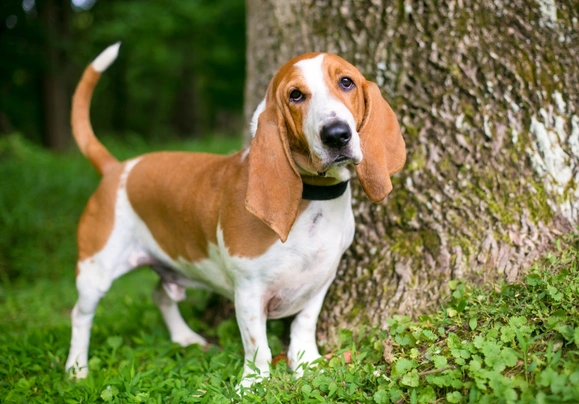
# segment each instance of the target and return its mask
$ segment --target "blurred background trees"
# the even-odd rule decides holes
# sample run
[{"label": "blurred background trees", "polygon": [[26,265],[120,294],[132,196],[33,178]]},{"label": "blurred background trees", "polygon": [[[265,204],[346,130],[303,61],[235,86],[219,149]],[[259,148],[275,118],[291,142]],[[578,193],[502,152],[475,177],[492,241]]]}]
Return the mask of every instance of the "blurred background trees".
[{"label": "blurred background trees", "polygon": [[245,9],[243,0],[187,0],[144,1],[140,0],[3,0],[0,9],[0,135],[19,131],[27,139],[52,149],[62,150],[70,146],[69,111],[71,95],[83,69],[99,52],[112,43],[122,40],[123,46],[119,59],[103,78],[97,90],[98,99],[91,110],[96,134],[135,132],[147,139],[156,139],[174,135],[193,136],[208,132],[239,133],[242,127],[241,113],[243,98],[245,47]]}]

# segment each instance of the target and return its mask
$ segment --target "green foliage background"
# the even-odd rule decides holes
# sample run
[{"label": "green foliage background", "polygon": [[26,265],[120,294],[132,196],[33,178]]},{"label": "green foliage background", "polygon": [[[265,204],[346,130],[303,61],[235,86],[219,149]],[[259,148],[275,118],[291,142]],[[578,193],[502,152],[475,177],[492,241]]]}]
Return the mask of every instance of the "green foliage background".
[{"label": "green foliage background", "polygon": [[[241,129],[241,117],[245,71],[245,10],[243,0],[117,0],[113,1],[97,0],[89,10],[72,7],[69,0],[37,0],[32,11],[24,11],[22,0],[5,0],[0,7],[0,133],[17,131],[37,143],[43,142],[43,93],[42,79],[50,65],[48,48],[57,47],[62,68],[56,73],[64,78],[67,94],[71,95],[83,69],[106,47],[122,40],[121,52],[114,66],[107,71],[97,89],[91,113],[96,133],[136,133],[147,138],[160,138],[176,134],[183,135],[200,134],[208,131],[237,132]],[[61,11],[61,20],[48,23],[42,12],[49,2]],[[6,21],[9,16],[16,17],[16,25],[9,30]],[[58,33],[54,40],[49,38],[49,31]]]}]

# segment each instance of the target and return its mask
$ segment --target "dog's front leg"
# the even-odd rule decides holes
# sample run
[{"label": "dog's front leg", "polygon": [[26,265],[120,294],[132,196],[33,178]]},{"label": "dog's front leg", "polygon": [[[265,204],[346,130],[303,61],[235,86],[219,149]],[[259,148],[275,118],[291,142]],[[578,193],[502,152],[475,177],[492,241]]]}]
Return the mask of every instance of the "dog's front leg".
[{"label": "dog's front leg", "polygon": [[[235,304],[236,316],[243,343],[245,353],[244,370],[241,385],[245,387],[251,386],[257,379],[257,377],[265,377],[269,376],[269,364],[272,358],[271,352],[268,344],[266,332],[266,316],[264,306],[264,297],[263,290],[256,288],[255,284],[251,282],[247,282],[241,285],[236,285],[235,298]],[[251,376],[257,373],[259,376]]]},{"label": "dog's front leg", "polygon": [[316,342],[316,332],[317,320],[322,307],[323,302],[328,289],[334,278],[326,283],[314,297],[309,300],[302,311],[296,315],[291,325],[290,340],[290,346],[288,352],[289,366],[295,373],[295,377],[301,377],[307,364],[317,360],[320,356]]}]

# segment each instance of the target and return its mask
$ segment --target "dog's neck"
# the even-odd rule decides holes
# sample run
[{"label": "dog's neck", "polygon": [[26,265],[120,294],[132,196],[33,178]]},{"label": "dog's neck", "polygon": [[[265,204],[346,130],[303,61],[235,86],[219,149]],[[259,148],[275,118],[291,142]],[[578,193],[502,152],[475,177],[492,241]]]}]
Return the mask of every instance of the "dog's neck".
[{"label": "dog's neck", "polygon": [[335,178],[308,176],[302,176],[303,187],[302,194],[302,199],[307,200],[330,200],[335,199],[343,195],[347,189],[349,180],[341,181]]},{"label": "dog's neck", "polygon": [[343,182],[339,179],[334,177],[326,177],[311,175],[301,175],[302,181],[305,185],[306,184],[313,186],[326,187],[334,185]]},{"label": "dog's neck", "polygon": [[[346,168],[339,170],[330,170],[316,175],[313,171],[313,165],[309,156],[304,153],[300,153],[293,151],[292,156],[297,169],[301,177],[303,186],[302,191],[302,199],[307,200],[330,200],[338,198],[346,192],[350,176]],[[341,171],[346,170],[345,174]]]}]

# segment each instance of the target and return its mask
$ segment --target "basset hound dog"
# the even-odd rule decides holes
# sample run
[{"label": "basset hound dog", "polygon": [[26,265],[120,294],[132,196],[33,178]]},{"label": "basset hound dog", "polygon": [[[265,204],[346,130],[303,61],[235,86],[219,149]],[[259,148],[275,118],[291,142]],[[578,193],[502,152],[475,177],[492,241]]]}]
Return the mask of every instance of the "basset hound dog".
[{"label": "basset hound dog", "polygon": [[90,123],[89,110],[93,90],[101,74],[117,58],[119,43],[106,49],[86,68],[73,97],[72,128],[78,147],[102,176],[99,186],[88,202],[78,225],[77,302],[72,311],[72,339],[66,367],[76,377],[85,377],[88,371],[88,351],[91,328],[97,305],[115,279],[137,267],[150,266],[160,275],[160,282],[153,294],[173,341],[184,346],[191,344],[207,345],[205,338],[192,331],[180,314],[177,302],[185,299],[185,288],[206,288],[232,299],[245,353],[242,385],[249,385],[257,378],[248,363],[253,362],[261,377],[268,375],[271,356],[266,334],[266,320],[296,315],[290,327],[289,366],[299,375],[305,366],[320,357],[316,342],[316,323],[326,293],[335,276],[340,259],[354,238],[354,222],[349,181],[354,167],[365,194],[374,202],[381,202],[392,189],[391,176],[402,168],[407,155],[396,117],[375,83],[366,80],[356,68],[338,56],[326,53],[310,53],[294,58],[281,67],[269,84],[266,95],[253,115],[251,127],[254,136],[249,147],[232,155],[179,152],[153,152],[119,163],[95,137]]}]

